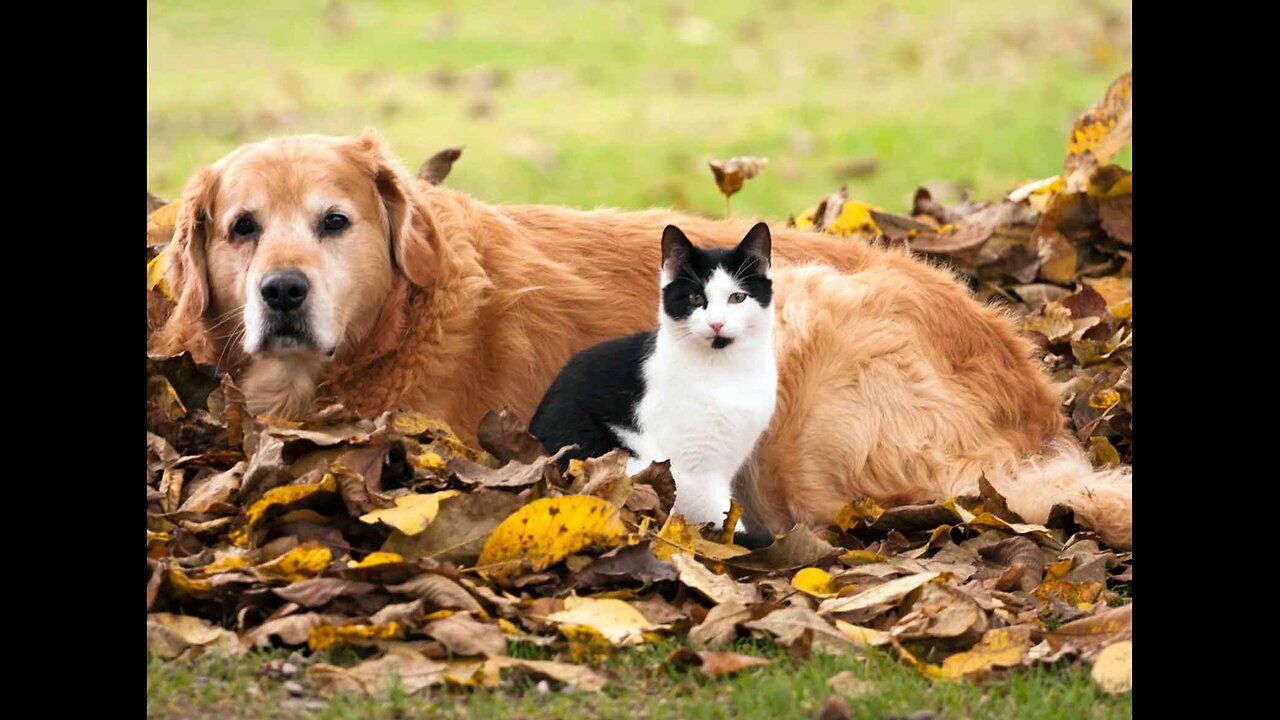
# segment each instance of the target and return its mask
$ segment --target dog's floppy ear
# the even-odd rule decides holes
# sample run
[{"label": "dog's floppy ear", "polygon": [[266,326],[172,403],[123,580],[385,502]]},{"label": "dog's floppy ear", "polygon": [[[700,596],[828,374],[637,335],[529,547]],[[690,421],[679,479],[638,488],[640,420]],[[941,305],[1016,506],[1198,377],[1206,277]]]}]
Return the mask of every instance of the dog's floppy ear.
[{"label": "dog's floppy ear", "polygon": [[416,182],[385,149],[379,136],[373,131],[367,130],[354,140],[355,149],[363,159],[383,202],[388,218],[392,259],[395,266],[410,282],[420,287],[429,286],[435,279],[439,262],[436,247],[438,240],[436,228]]},{"label": "dog's floppy ear", "polygon": [[212,167],[207,167],[197,172],[186,184],[175,223],[174,235],[166,249],[166,281],[173,293],[176,304],[164,328],[163,337],[166,351],[177,352],[184,349],[196,354],[204,354],[209,344],[203,320],[208,307],[210,295],[206,256],[206,250],[212,201],[217,187],[219,173]]}]

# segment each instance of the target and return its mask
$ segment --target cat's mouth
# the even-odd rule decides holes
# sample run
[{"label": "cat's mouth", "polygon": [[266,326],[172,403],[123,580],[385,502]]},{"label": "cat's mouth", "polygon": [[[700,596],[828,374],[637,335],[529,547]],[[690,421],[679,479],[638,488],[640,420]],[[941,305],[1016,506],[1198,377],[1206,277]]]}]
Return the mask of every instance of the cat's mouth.
[{"label": "cat's mouth", "polygon": [[722,349],[730,345],[734,339],[732,338],[717,335],[712,338],[711,345],[713,349]]}]

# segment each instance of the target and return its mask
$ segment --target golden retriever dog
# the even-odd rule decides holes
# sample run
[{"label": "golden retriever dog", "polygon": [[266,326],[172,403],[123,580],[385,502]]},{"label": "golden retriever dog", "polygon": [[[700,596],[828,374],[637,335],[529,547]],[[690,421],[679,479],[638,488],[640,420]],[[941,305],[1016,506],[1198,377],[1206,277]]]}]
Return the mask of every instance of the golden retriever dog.
[{"label": "golden retriever dog", "polygon": [[[252,413],[295,416],[329,399],[370,415],[394,408],[417,410],[445,420],[468,442],[487,409],[509,407],[527,420],[571,353],[601,341],[656,325],[661,230],[674,223],[699,245],[732,246],[754,221],[711,220],[671,211],[578,211],[555,206],[495,206],[412,178],[374,133],[355,138],[291,137],[244,146],[191,177],[184,191],[166,275],[177,302],[153,349],[192,354],[235,373]],[[1030,522],[1044,522],[1053,503],[1067,503],[1110,544],[1131,547],[1131,479],[1129,470],[1095,471],[1064,427],[1059,396],[1006,316],[977,302],[951,274],[899,251],[781,227],[772,229],[779,392],[776,415],[736,485],[749,527],[783,533],[795,523],[830,523],[845,503],[864,494],[887,506],[975,493],[983,476]]]}]

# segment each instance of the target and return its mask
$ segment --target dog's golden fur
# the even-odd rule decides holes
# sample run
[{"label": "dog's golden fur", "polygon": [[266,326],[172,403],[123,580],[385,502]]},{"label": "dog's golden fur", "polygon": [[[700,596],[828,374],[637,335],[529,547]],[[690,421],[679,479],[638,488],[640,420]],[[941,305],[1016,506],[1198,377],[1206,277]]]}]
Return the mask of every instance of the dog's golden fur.
[{"label": "dog's golden fur", "polygon": [[[677,224],[695,243],[727,247],[739,241],[752,220],[710,220],[669,211],[580,211],[551,206],[496,206],[411,178],[371,134],[353,140],[308,136],[248,145],[193,177],[184,194],[167,279],[178,295],[174,313],[158,338],[163,350],[185,350],[236,371],[253,412],[297,415],[323,395],[366,413],[408,407],[444,419],[469,440],[486,409],[506,406],[528,419],[552,379],[572,353],[602,340],[656,325],[659,238],[666,224]],[[898,251],[777,227],[773,239],[779,391],[776,417],[737,484],[752,523],[780,533],[796,522],[830,522],[843,503],[862,494],[891,505],[974,492],[984,474],[1029,521],[1044,521],[1053,502],[1068,503],[1111,544],[1131,546],[1131,478],[1127,471],[1095,472],[1064,428],[1058,396],[1007,318],[977,302],[950,274]],[[336,346],[331,361],[322,352],[247,355],[237,314],[264,271],[301,266],[332,308]],[[353,240],[320,244],[299,222],[317,193],[351,209]],[[228,219],[247,206],[271,218],[257,244],[228,240]]]}]

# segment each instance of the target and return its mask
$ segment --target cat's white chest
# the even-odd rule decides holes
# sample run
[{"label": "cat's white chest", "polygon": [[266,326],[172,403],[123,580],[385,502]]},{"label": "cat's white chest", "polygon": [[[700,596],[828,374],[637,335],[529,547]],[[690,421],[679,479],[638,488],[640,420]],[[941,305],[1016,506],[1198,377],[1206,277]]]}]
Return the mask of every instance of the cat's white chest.
[{"label": "cat's white chest", "polygon": [[[662,356],[663,348],[646,364],[646,394],[636,409],[637,433],[630,438],[637,450],[636,467],[642,467],[652,460],[670,460],[677,484],[678,503],[689,513],[715,516],[692,518],[698,521],[714,519],[727,510],[728,483],[752,451],[758,439],[771,420],[776,402],[777,374],[772,348],[767,344],[757,348],[732,348],[741,351],[722,358],[706,353],[707,357],[683,355],[677,358]],[[717,499],[711,509],[689,508],[679,497],[694,498],[703,485],[723,486],[724,501]]]}]

